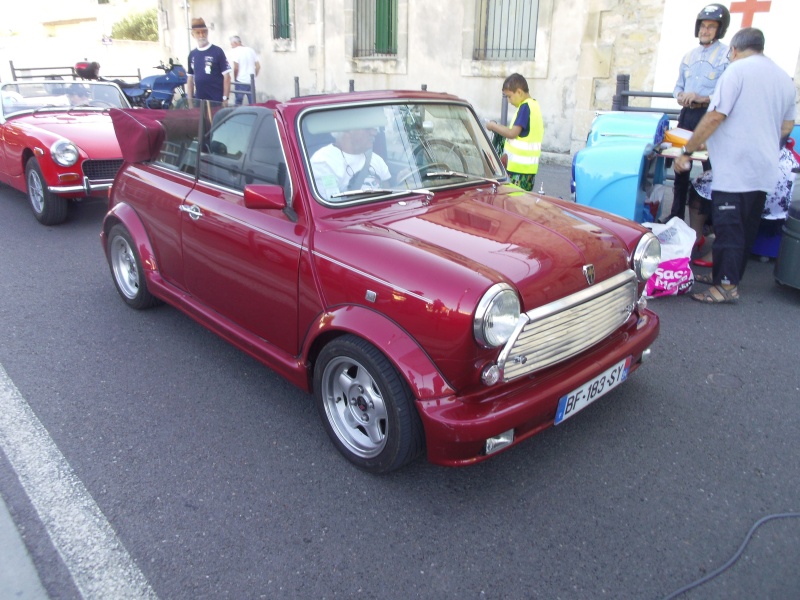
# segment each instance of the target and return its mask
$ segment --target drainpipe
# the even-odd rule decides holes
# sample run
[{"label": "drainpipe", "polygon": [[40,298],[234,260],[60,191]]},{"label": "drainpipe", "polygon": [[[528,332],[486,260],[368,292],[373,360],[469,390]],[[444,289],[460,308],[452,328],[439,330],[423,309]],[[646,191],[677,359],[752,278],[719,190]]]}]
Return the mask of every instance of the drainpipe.
[{"label": "drainpipe", "polygon": [[316,62],[318,87],[317,92],[324,92],[326,87],[325,77],[326,79],[325,64],[326,66],[325,48],[325,0],[317,0],[317,58]]},{"label": "drainpipe", "polygon": [[185,14],[185,18],[187,34],[187,49],[185,54],[187,57],[192,48],[192,42],[190,21],[189,10],[189,4],[188,0],[183,0],[183,6]]}]

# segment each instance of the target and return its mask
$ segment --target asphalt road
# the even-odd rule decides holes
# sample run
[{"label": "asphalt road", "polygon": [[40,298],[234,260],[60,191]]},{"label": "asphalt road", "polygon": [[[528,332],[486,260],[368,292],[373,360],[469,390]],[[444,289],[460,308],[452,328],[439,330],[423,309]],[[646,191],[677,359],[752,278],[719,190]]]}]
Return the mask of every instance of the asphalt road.
[{"label": "asphalt road", "polygon": [[[22,194],[0,185],[0,364],[7,374],[19,420],[0,440],[0,490],[50,597],[271,598],[426,598],[655,599],[664,597],[728,561],[757,520],[770,514],[800,511],[800,378],[798,362],[800,291],[775,285],[770,264],[750,261],[737,306],[704,306],[683,297],[651,301],[663,328],[650,360],[620,387],[568,421],[480,465],[461,469],[436,468],[423,460],[387,477],[375,477],[358,471],[337,454],[323,431],[310,397],[169,306],[139,313],[126,307],[116,293],[98,239],[103,202],[82,203],[60,227],[44,227],[35,222]],[[800,518],[768,521],[754,533],[741,558],[729,570],[681,598],[800,598]],[[544,166],[538,179],[549,193],[567,196],[568,170]]]}]

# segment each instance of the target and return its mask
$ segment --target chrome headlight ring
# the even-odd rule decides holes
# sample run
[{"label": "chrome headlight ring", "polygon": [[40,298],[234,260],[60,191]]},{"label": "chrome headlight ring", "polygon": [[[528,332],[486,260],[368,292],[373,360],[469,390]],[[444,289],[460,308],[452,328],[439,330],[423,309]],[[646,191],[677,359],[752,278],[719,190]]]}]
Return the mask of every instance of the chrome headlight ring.
[{"label": "chrome headlight ring", "polygon": [[505,345],[515,330],[520,316],[520,302],[517,292],[511,285],[504,283],[499,283],[490,287],[480,300],[476,309],[473,327],[474,337],[481,346],[488,348],[495,348]]},{"label": "chrome headlight ring", "polygon": [[632,267],[639,281],[643,282],[648,280],[656,271],[661,261],[661,246],[659,240],[653,233],[648,231],[641,238],[634,252],[632,259]]},{"label": "chrome headlight ring", "polygon": [[73,166],[78,160],[80,155],[77,146],[68,140],[64,139],[61,139],[52,144],[50,151],[52,159],[56,164],[65,167]]}]

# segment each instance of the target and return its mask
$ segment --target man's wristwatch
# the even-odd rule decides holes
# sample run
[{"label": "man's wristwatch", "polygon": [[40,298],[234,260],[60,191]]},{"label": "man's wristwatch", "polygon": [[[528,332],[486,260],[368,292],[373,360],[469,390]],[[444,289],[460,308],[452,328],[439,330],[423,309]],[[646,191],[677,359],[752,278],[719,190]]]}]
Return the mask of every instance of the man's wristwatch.
[{"label": "man's wristwatch", "polygon": [[224,96],[223,94],[222,99],[224,101],[228,100],[228,96]]},{"label": "man's wristwatch", "polygon": [[683,146],[681,150],[681,154],[684,156],[689,155],[687,156],[691,156],[693,154],[692,152],[687,150],[686,146]]}]

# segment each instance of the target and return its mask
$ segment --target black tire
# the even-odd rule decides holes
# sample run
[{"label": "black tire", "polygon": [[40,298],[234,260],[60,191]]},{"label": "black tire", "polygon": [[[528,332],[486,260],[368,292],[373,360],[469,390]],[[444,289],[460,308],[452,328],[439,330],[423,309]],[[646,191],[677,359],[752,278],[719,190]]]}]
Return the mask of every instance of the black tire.
[{"label": "black tire", "polygon": [[110,229],[107,240],[107,253],[109,264],[116,289],[126,304],[135,309],[146,309],[161,303],[159,299],[152,295],[148,290],[140,257],[135,249],[135,245],[128,231],[123,225],[117,224]]},{"label": "black tire", "polygon": [[67,199],[58,196],[49,191],[36,158],[32,157],[26,162],[26,186],[29,203],[36,219],[43,225],[55,225],[65,222],[67,215],[68,203]]},{"label": "black tire", "polygon": [[384,355],[368,342],[353,335],[344,335],[327,344],[320,354],[315,364],[313,385],[316,404],[325,429],[336,447],[348,460],[366,471],[377,474],[387,473],[400,468],[417,458],[424,452],[424,431],[414,403],[414,398],[405,381]]}]

